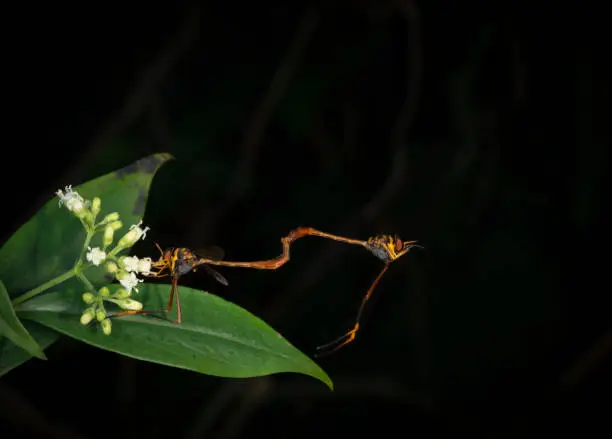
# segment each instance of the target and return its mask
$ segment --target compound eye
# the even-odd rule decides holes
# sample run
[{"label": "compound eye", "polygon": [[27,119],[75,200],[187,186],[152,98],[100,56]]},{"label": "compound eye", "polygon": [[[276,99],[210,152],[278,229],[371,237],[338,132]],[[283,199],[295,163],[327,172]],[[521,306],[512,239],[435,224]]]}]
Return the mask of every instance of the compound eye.
[{"label": "compound eye", "polygon": [[401,239],[397,238],[395,240],[395,246],[397,251],[401,251],[403,249],[404,245]]}]

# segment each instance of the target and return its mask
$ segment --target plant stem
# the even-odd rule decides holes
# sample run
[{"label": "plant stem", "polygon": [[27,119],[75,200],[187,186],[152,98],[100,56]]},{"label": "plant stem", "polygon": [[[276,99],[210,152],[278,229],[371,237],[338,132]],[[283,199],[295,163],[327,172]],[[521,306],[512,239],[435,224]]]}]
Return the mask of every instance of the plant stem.
[{"label": "plant stem", "polygon": [[85,253],[89,246],[91,240],[94,235],[94,233],[87,230],[86,235],[85,241],[79,257],[76,263],[76,265],[80,267],[82,263],[83,257]]},{"label": "plant stem", "polygon": [[80,272],[79,272],[75,274],[77,275],[76,276],[88,289],[88,291],[93,292],[97,291],[96,290],[89,280]]},{"label": "plant stem", "polygon": [[76,272],[74,268],[61,275],[44,283],[39,286],[34,288],[20,296],[12,300],[13,307],[17,305],[26,301],[51,288],[58,284],[63,282],[75,276]]}]

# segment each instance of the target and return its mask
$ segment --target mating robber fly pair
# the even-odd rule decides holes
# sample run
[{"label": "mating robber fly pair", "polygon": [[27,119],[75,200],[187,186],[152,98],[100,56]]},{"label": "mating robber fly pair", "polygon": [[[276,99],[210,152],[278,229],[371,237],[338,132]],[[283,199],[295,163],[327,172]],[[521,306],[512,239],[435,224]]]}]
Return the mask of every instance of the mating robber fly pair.
[{"label": "mating robber fly pair", "polygon": [[365,241],[352,239],[326,233],[307,227],[299,227],[280,240],[284,249],[280,257],[268,260],[248,262],[241,262],[223,261],[224,251],[218,247],[210,247],[197,253],[185,248],[169,248],[164,251],[156,244],[161,254],[160,258],[151,265],[153,269],[149,276],[157,278],[172,276],[172,280],[169,300],[166,309],[153,311],[147,310],[127,310],[114,315],[114,317],[139,314],[141,315],[167,313],[172,309],[173,302],[176,298],[177,314],[177,320],[168,319],[179,325],[182,321],[182,313],[178,288],[178,280],[182,276],[201,267],[210,275],[223,285],[228,285],[228,280],[210,266],[238,267],[271,270],[275,270],[289,261],[291,244],[302,237],[309,236],[315,236],[355,245],[362,245],[385,264],[365,294],[358,311],[353,328],[338,338],[316,349],[322,353],[331,354],[354,340],[359,329],[362,314],[366,304],[383,275],[388,269],[390,264],[405,254],[413,247],[421,247],[414,241],[402,241],[398,236],[382,235],[374,236]]}]

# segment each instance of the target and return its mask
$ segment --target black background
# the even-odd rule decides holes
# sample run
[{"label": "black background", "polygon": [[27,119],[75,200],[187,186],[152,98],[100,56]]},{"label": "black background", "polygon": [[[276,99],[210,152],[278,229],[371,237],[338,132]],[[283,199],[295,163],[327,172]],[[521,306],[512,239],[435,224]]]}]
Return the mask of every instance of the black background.
[{"label": "black background", "polygon": [[[134,254],[155,256],[154,240],[168,246],[221,245],[230,260],[266,259],[279,253],[279,239],[298,224],[361,239],[380,232],[398,233],[403,239],[418,239],[423,246],[394,263],[380,285],[356,343],[319,362],[335,382],[335,393],[308,376],[284,375],[245,380],[221,379],[136,361],[64,338],[47,350],[49,361],[30,360],[0,380],[0,437],[96,438],[111,437],[183,438],[304,437],[330,433],[344,438],[380,435],[429,437],[465,433],[480,437],[589,436],[609,428],[611,359],[610,296],[606,275],[607,223],[603,206],[610,155],[610,91],[605,7],[538,2],[359,1],[221,2],[118,6],[94,4],[24,6],[5,10],[3,182],[3,242],[62,186],[79,184],[156,152],[171,152],[177,159],[163,166],[153,181],[145,218],[152,239],[137,243]],[[362,250],[310,237],[295,244],[293,260],[277,272],[222,269],[231,286],[226,289],[198,273],[184,277],[184,283],[223,296],[261,317],[308,354],[349,327],[363,293],[382,264]]]}]

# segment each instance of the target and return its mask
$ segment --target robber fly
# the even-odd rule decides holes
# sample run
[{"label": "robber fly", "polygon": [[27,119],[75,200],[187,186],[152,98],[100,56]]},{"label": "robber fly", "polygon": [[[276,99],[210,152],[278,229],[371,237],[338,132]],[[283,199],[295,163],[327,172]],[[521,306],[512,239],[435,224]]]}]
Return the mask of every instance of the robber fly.
[{"label": "robber fly", "polygon": [[221,248],[214,246],[201,250],[196,253],[187,248],[169,248],[164,251],[157,243],[155,243],[161,254],[159,259],[151,264],[152,268],[151,273],[146,276],[151,277],[159,278],[171,276],[172,280],[169,300],[166,308],[161,310],[128,310],[112,315],[115,317],[138,314],[143,315],[168,313],[172,308],[173,301],[176,297],[177,313],[177,320],[168,319],[179,324],[182,322],[182,312],[178,287],[178,282],[180,277],[192,271],[195,271],[201,267],[216,280],[227,287],[228,281],[222,275],[212,268],[206,265],[206,261],[213,260],[221,260],[225,254]]}]

